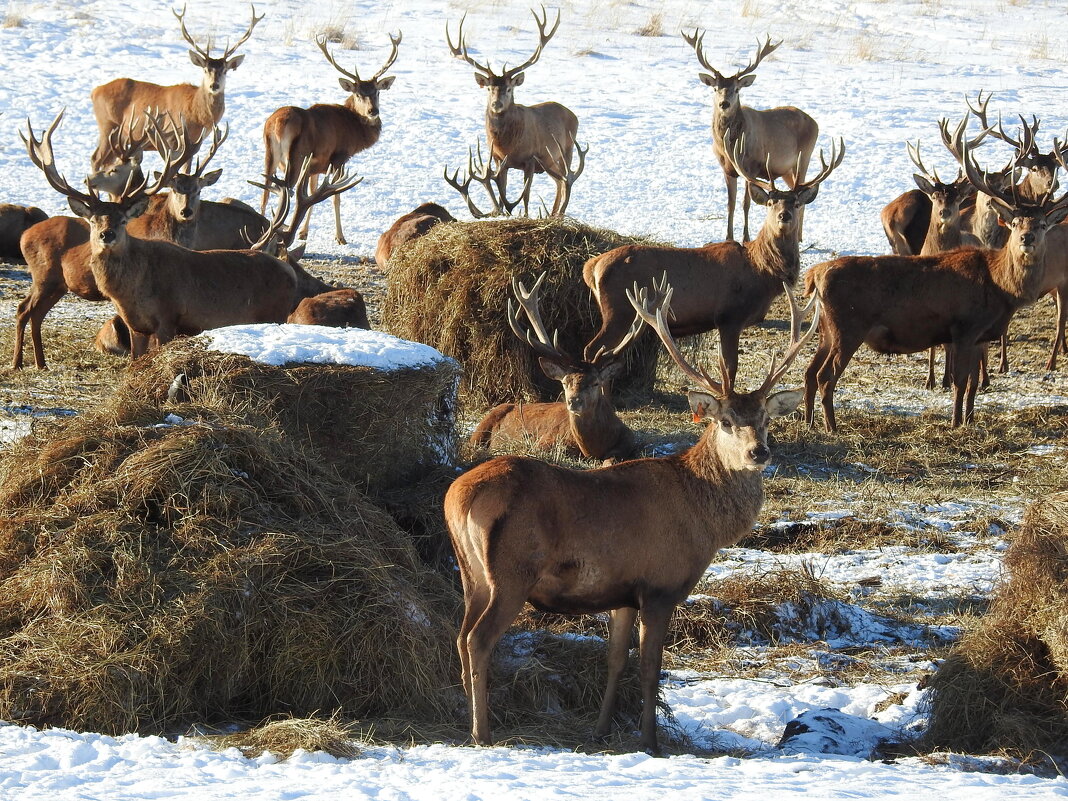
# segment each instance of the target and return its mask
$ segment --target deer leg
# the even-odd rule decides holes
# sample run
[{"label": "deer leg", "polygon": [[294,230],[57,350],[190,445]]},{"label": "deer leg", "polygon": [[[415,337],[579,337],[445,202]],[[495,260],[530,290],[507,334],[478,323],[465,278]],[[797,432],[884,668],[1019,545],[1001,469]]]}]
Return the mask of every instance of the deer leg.
[{"label": "deer leg", "polygon": [[972,421],[973,416],[974,398],[978,383],[978,352],[975,345],[955,343],[953,350],[953,369],[954,401],[951,425],[955,428]]},{"label": "deer leg", "polygon": [[333,195],[333,201],[335,221],[336,237],[337,244],[346,245],[347,243],[342,230],[341,217],[341,200],[340,193]]},{"label": "deer leg", "polygon": [[952,343],[943,344],[944,364],[944,368],[942,382],[942,390],[948,390],[952,385],[952,362],[954,350]]},{"label": "deer leg", "polygon": [[1000,361],[998,369],[998,372],[1004,374],[1009,372],[1009,365],[1007,353],[1008,337],[1007,332],[1000,337]]},{"label": "deer leg", "polygon": [[472,697],[470,652],[468,648],[468,637],[475,624],[484,613],[489,604],[489,595],[486,589],[478,589],[476,583],[464,580],[465,613],[457,639],[457,647],[461,663],[462,680],[465,694],[470,701]]},{"label": "deer leg", "polygon": [[604,739],[609,734],[616,703],[619,680],[625,667],[629,650],[631,634],[638,610],[631,607],[624,607],[610,611],[607,682],[598,719],[593,733],[594,739]]},{"label": "deer leg", "polygon": [[720,333],[720,349],[729,377],[733,381],[737,373],[739,346],[741,329],[733,325],[721,325],[719,329]]},{"label": "deer leg", "polygon": [[642,606],[639,613],[640,617],[639,645],[640,651],[640,681],[642,693],[642,708],[640,722],[640,744],[644,751],[657,757],[661,754],[657,739],[657,718],[656,713],[660,672],[662,664],[664,642],[668,625],[673,607],[658,605]]},{"label": "deer leg", "polygon": [[818,376],[822,370],[825,363],[829,357],[831,348],[826,345],[821,337],[819,344],[815,353],[805,373],[805,425],[810,428],[814,426],[814,411],[817,388]]},{"label": "deer leg", "polygon": [[41,328],[44,317],[67,292],[65,284],[52,283],[31,288],[30,294],[19,303],[16,316],[16,333],[12,367],[20,370],[23,365],[23,348],[25,327],[28,321],[30,328],[30,332],[36,367],[42,370],[47,369],[44,355]]},{"label": "deer leg", "polygon": [[727,240],[734,241],[734,215],[737,191],[737,176],[733,177],[725,173],[725,178],[728,198],[727,203],[728,218],[727,223]]},{"label": "deer leg", "polygon": [[[303,228],[298,235],[301,240],[307,240],[309,229],[312,209],[310,207],[307,213],[306,212]],[[317,188],[319,179],[318,174],[313,174],[309,180],[309,189],[310,193],[314,193]],[[287,176],[287,184],[288,182],[288,174]]]},{"label": "deer leg", "polygon": [[933,390],[935,385],[935,376],[936,350],[935,346],[928,349],[928,376],[924,387],[929,390]]},{"label": "deer leg", "polygon": [[861,343],[857,342],[839,342],[836,352],[832,352],[825,361],[816,377],[820,388],[826,432],[833,433],[837,431],[837,427],[833,403],[833,396],[836,385],[854,353]]},{"label": "deer leg", "polygon": [[1056,326],[1056,334],[1050,356],[1046,366],[1046,371],[1052,371],[1056,369],[1056,365],[1058,349],[1064,350],[1066,344],[1065,329],[1068,318],[1068,286],[1061,286],[1056,292],[1057,321]]},{"label": "deer leg", "polygon": [[748,223],[748,218],[750,207],[750,197],[747,185],[743,185],[742,198],[743,222],[743,233],[742,242],[748,242],[750,238]]},{"label": "deer leg", "polygon": [[[989,367],[988,365],[989,359],[989,347],[987,343],[983,343],[979,348],[979,362],[978,366],[979,374],[979,388],[984,390],[990,387]],[[1005,355],[1003,350],[1003,357]]]},{"label": "deer leg", "polygon": [[525,600],[527,587],[507,588],[509,595],[502,594],[500,587],[491,587],[486,608],[467,633],[466,642],[468,661],[472,726],[471,730],[472,738],[476,744],[487,746],[492,744],[492,738],[489,714],[488,687],[490,663],[494,647],[518,614]]}]

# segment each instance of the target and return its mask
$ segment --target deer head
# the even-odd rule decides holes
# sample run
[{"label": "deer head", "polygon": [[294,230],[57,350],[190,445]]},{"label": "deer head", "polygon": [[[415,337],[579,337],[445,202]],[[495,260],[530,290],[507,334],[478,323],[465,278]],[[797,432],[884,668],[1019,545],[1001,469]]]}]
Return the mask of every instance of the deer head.
[{"label": "deer head", "polygon": [[947,183],[941,180],[936,171],[928,171],[922,161],[919,142],[906,142],[909,156],[919,171],[913,176],[918,188],[928,196],[932,204],[931,215],[937,219],[940,226],[944,227],[954,223],[959,218],[961,202],[975,195],[976,189],[964,175],[962,170],[958,170],[958,176],[951,182]]},{"label": "deer head", "polygon": [[752,85],[755,80],[755,70],[762,60],[773,52],[781,45],[782,41],[772,44],[769,35],[762,46],[758,43],[758,49],[755,58],[743,69],[731,76],[725,76],[713,67],[705,55],[703,48],[704,32],[696,28],[692,35],[682,34],[683,38],[694,49],[700,64],[710,73],[699,73],[700,81],[714,89],[715,94],[714,105],[721,114],[732,114],[740,108],[740,89]]},{"label": "deer head", "polygon": [[316,43],[327,59],[342,76],[339,80],[339,86],[350,95],[344,105],[372,120],[376,120],[380,117],[379,100],[380,91],[388,90],[395,80],[395,76],[383,77],[396,60],[402,40],[402,31],[395,36],[389,34],[391,45],[391,52],[383,66],[369,79],[361,79],[355,68],[351,73],[339,65],[327,47],[327,40],[325,36],[316,36]]},{"label": "deer head", "polygon": [[215,58],[210,55],[211,47],[210,40],[206,49],[199,46],[187,30],[184,21],[187,6],[183,6],[182,12],[172,11],[180,23],[182,36],[190,46],[189,54],[192,63],[204,70],[203,86],[210,95],[218,95],[224,92],[226,72],[237,68],[243,61],[245,55],[234,55],[236,51],[250,36],[256,24],[263,19],[264,15],[256,16],[253,4],[250,25],[236,43],[226,49],[221,57]]},{"label": "deer head", "polygon": [[513,94],[515,87],[522,85],[524,78],[524,71],[538,61],[544,45],[552,38],[560,24],[560,15],[558,10],[557,18],[553,26],[547,30],[547,13],[542,5],[542,17],[533,8],[531,11],[539,31],[539,42],[532,56],[516,67],[503,69],[499,75],[494,72],[488,63],[484,64],[478,62],[469,54],[468,47],[463,34],[463,26],[466,16],[462,17],[458,29],[458,43],[454,44],[447,24],[446,29],[447,42],[453,56],[460,58],[475,68],[475,80],[479,87],[487,89],[489,93],[487,108],[492,115],[499,115],[505,112],[514,102]]}]

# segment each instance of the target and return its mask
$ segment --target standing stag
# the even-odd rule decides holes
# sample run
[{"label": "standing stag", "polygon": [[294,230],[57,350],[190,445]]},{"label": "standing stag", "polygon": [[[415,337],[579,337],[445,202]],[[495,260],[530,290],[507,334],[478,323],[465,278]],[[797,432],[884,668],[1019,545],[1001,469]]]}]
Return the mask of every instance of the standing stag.
[{"label": "standing stag", "polygon": [[815,396],[819,389],[827,431],[836,431],[833,403],[833,390],[855,351],[864,343],[879,353],[913,353],[946,343],[952,344],[951,372],[954,389],[953,427],[974,420],[974,398],[979,382],[980,344],[1002,336],[1013,313],[1042,296],[1049,228],[1068,216],[1067,197],[1054,200],[1048,195],[1035,204],[996,188],[974,163],[964,136],[965,119],[951,136],[951,148],[975,188],[990,195],[1010,234],[1006,245],[998,250],[963,248],[928,257],[910,256],[846,257],[816,265],[806,275],[806,290],[818,293],[824,305],[818,348],[805,374],[806,423],[813,425]]},{"label": "standing stag", "polygon": [[[769,182],[782,176],[793,189],[802,184],[818,134],[818,124],[801,110],[791,106],[760,110],[740,105],[740,89],[751,85],[755,80],[755,70],[762,60],[778,48],[781,43],[771,44],[769,36],[758,50],[755,58],[743,69],[731,76],[725,76],[712,66],[703,50],[704,32],[696,29],[692,35],[682,34],[684,39],[694,49],[700,64],[712,74],[699,73],[701,81],[715,90],[712,125],[713,151],[724,173],[728,196],[727,240],[734,240],[734,215],[738,178],[745,173]],[[750,198],[748,193],[743,192],[743,241],[749,241],[748,217]],[[739,142],[744,138],[746,145],[741,154],[733,154],[730,142]],[[802,234],[803,209],[799,211],[798,239]]]},{"label": "standing stag", "polygon": [[[325,37],[316,37],[316,43],[329,62],[343,77],[339,78],[340,87],[350,95],[342,104],[315,104],[308,108],[285,106],[272,113],[265,122],[263,133],[265,152],[264,175],[275,176],[279,169],[284,171],[283,182],[290,187],[295,187],[304,161],[310,157],[314,188],[315,176],[344,166],[352,156],[374,145],[380,137],[382,126],[379,103],[379,93],[392,87],[395,77],[382,77],[397,58],[402,35],[399,31],[396,37],[390,34],[391,52],[384,65],[368,80],[361,79],[356,71],[349,72],[339,65],[329,51]],[[346,244],[341,225],[340,195],[334,194],[335,240],[340,244]],[[310,214],[305,220],[300,238],[307,239]],[[269,192],[265,187],[261,205],[261,214],[266,208]]]},{"label": "standing stag", "polygon": [[[183,84],[167,86],[125,78],[116,79],[93,89],[91,95],[94,113],[99,129],[99,144],[92,157],[92,166],[97,169],[111,165],[123,158],[114,149],[114,134],[118,129],[127,128],[131,137],[142,138],[145,113],[169,114],[174,120],[183,120],[193,152],[206,132],[218,125],[225,111],[224,93],[226,73],[237,68],[245,56],[233,54],[249,37],[263,15],[257,17],[252,5],[252,18],[246,32],[218,58],[210,57],[211,45],[201,48],[187,31],[184,21],[185,6],[181,14],[173,12],[179,21],[182,35],[191,47],[189,54],[193,64],[203,69],[204,74],[200,85]],[[146,142],[146,148],[155,149],[151,142]]]},{"label": "standing stag", "polygon": [[475,744],[491,745],[488,679],[493,648],[528,600],[537,609],[570,615],[609,611],[608,678],[594,737],[607,737],[612,724],[618,683],[627,658],[635,618],[640,620],[641,748],[657,754],[656,700],[666,632],[674,608],[687,597],[717,552],[749,533],[763,502],[762,470],[771,460],[767,440],[770,418],[792,412],[802,400],[800,390],[770,392],[815,329],[815,320],[805,337],[800,336],[801,314],[791,295],[791,343],[780,363],[774,359],[764,383],[754,393],[737,393],[723,363],[719,382],[685,362],[665,325],[671,289],[651,303],[644,289],[634,289],[633,306],[658,334],[673,359],[699,389],[688,393],[694,418],[711,420],[695,446],[684,453],[662,458],[646,458],[588,471],[571,470],[529,458],[505,456],[487,461],[455,480],[446,494],[444,510],[464,589],[465,612],[457,642],[471,715],[471,734]]},{"label": "standing stag", "polygon": [[[718,328],[720,335],[720,349],[729,375],[733,378],[737,369],[740,331],[763,320],[775,298],[783,291],[783,285],[794,286],[800,273],[799,236],[801,209],[815,199],[820,185],[843,160],[845,152],[844,143],[837,150],[832,146],[829,164],[820,151],[821,171],[816,177],[784,191],[748,171],[742,162],[737,171],[749,184],[749,194],[768,209],[765,220],[755,239],[744,244],[733,241],[712,243],[699,248],[626,245],[587,260],[582,276],[599,306],[603,325],[586,347],[585,358],[621,340],[630,325],[631,316],[627,292],[631,285],[648,286],[663,273],[680,296],[672,308],[673,316],[669,324],[673,336],[693,335]],[[747,148],[744,140],[734,143],[733,152],[738,156]]]},{"label": "standing stag", "polygon": [[561,446],[571,456],[604,461],[619,461],[630,457],[635,447],[634,434],[616,414],[609,393],[612,380],[620,374],[624,365],[620,355],[641,330],[642,318],[637,315],[626,336],[612,349],[600,349],[587,361],[575,359],[559,349],[557,336],[550,338],[539,311],[538,293],[546,275],[542,272],[529,292],[517,279],[513,279],[513,291],[533,330],[524,330],[512,301],[508,300],[508,320],[513,332],[538,354],[541,368],[549,378],[561,382],[564,392],[563,403],[503,403],[490,410],[471,435],[470,442],[473,446],[492,449],[506,442],[529,442],[536,451],[549,451]]},{"label": "standing stag", "polygon": [[543,7],[541,17],[532,9],[539,33],[539,42],[532,56],[517,67],[503,69],[500,75],[495,74],[488,63],[482,65],[470,55],[463,31],[464,15],[458,27],[458,43],[454,44],[447,24],[446,37],[452,55],[463,60],[475,69],[475,79],[478,86],[487,89],[486,128],[491,158],[498,166],[493,175],[498,188],[497,194],[503,201],[506,197],[507,173],[509,169],[523,170],[525,184],[521,199],[528,214],[530,187],[534,173],[547,173],[555,182],[557,189],[551,214],[562,216],[566,210],[574,177],[569,180],[571,156],[576,141],[578,122],[576,115],[563,105],[552,101],[526,106],[514,102],[514,89],[523,83],[525,70],[537,62],[544,46],[554,35],[560,23],[559,11],[553,27],[547,31],[547,13]]}]

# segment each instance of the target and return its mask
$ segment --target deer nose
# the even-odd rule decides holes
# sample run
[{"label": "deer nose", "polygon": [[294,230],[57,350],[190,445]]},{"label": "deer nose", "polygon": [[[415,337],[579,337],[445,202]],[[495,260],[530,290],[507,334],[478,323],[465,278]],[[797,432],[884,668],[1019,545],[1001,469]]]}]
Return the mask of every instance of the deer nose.
[{"label": "deer nose", "polygon": [[187,220],[193,218],[193,212],[191,208],[186,207],[181,210],[181,217]]},{"label": "deer nose", "polygon": [[730,104],[731,105],[729,101],[721,101],[719,105],[722,110],[726,110],[730,108]]},{"label": "deer nose", "polygon": [[779,221],[782,223],[789,223],[792,219],[792,214],[788,211],[784,211],[779,213]]},{"label": "deer nose", "polygon": [[573,397],[567,400],[567,406],[570,412],[578,413],[582,411],[584,407],[584,403],[582,397]]},{"label": "deer nose", "polygon": [[759,445],[749,450],[749,457],[754,464],[764,464],[768,462],[770,458],[770,451],[768,447],[764,445]]},{"label": "deer nose", "polygon": [[940,219],[944,221],[949,219],[951,215],[949,209],[944,208],[939,211],[939,215]]},{"label": "deer nose", "polygon": [[1034,244],[1035,240],[1035,235],[1031,232],[1025,232],[1021,234],[1020,240],[1022,245],[1029,246]]},{"label": "deer nose", "polygon": [[99,237],[103,244],[112,244],[115,242],[116,236],[114,231],[110,229],[106,229],[108,230],[101,231]]}]

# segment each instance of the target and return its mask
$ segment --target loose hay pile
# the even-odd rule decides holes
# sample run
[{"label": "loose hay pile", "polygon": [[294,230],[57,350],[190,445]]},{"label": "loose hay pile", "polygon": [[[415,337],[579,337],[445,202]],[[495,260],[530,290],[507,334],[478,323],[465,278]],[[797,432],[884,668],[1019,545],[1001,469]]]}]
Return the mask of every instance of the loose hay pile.
[{"label": "loose hay pile", "polygon": [[[509,400],[555,400],[560,392],[559,383],[544,377],[531,348],[516,338],[507,324],[506,311],[513,275],[530,287],[538,273],[549,272],[541,292],[541,314],[550,332],[559,328],[561,349],[580,358],[585,344],[600,327],[600,314],[582,278],[582,266],[590,257],[639,240],[590,227],[566,218],[516,219],[440,224],[399,252],[391,263],[388,289],[382,316],[384,328],[400,337],[426,343],[459,361],[465,370],[461,390],[465,402],[479,410]],[[616,402],[648,397],[653,385],[658,350],[656,337],[644,335],[628,350],[626,375],[614,384]]]},{"label": "loose hay pile", "polygon": [[[262,720],[279,715],[310,717],[340,709],[345,719],[404,721],[406,739],[428,731],[462,737],[466,721],[454,641],[461,598],[453,575],[434,571],[417,555],[417,539],[372,496],[380,492],[401,504],[405,477],[421,475],[411,493],[421,499],[446,468],[426,468],[423,451],[396,426],[402,414],[423,418],[411,403],[414,388],[424,387],[429,398],[445,379],[414,373],[408,386],[393,389],[358,368],[273,368],[186,344],[167,348],[136,366],[110,402],[96,413],[41,426],[0,459],[0,719],[105,732],[174,732],[190,725]],[[572,697],[593,697],[604,676],[583,670],[589,644],[562,643],[559,664],[506,663],[494,680],[503,691],[496,710],[501,721],[545,733],[545,707],[531,708],[529,675],[545,686],[561,681],[561,664],[574,673],[565,679],[586,688]],[[597,708],[564,709],[549,735],[554,741],[581,741]],[[329,439],[357,436],[357,427],[339,407],[365,406],[362,435],[374,448]],[[165,391],[179,371],[189,377],[184,399],[168,402]],[[395,462],[390,464],[385,442],[393,437]],[[359,374],[368,379],[362,398]]]},{"label": "loose hay pile", "polygon": [[1026,755],[1042,752],[1061,758],[1068,757],[1068,492],[1059,492],[1031,506],[1004,560],[1010,576],[997,592],[990,610],[976,629],[968,632],[930,681],[932,696],[930,724],[926,739],[930,746],[979,754],[1007,750]]}]

